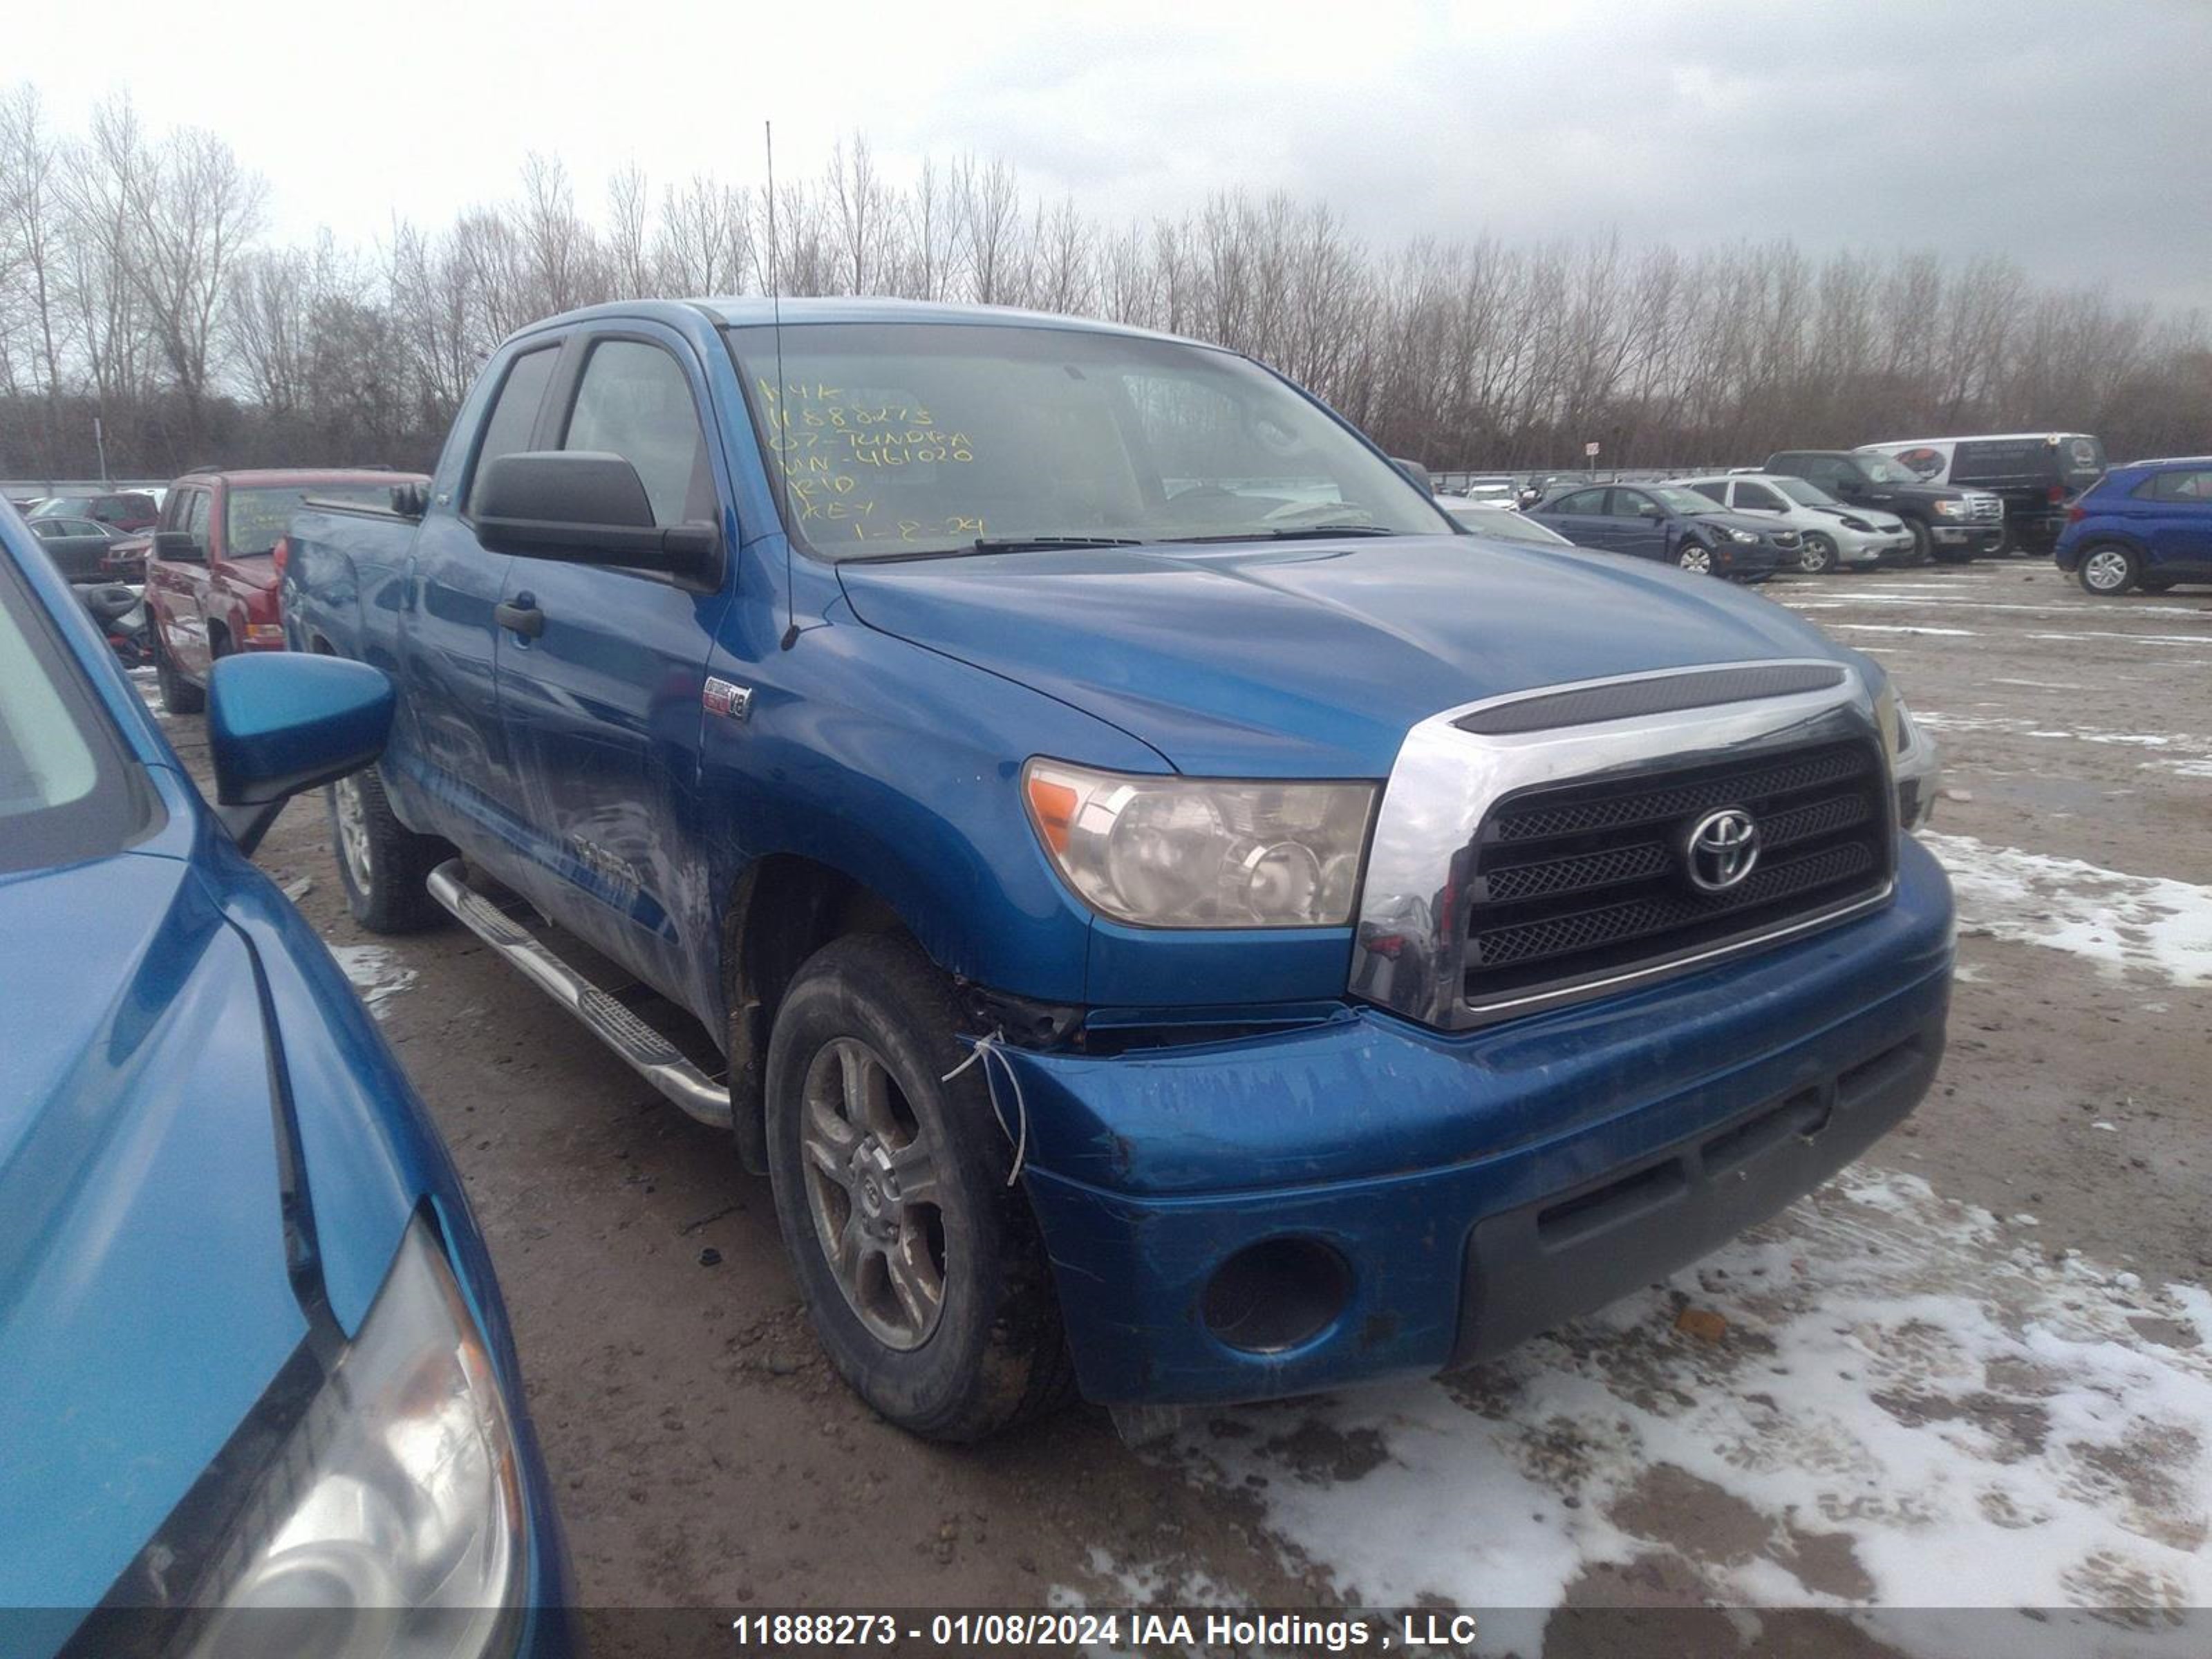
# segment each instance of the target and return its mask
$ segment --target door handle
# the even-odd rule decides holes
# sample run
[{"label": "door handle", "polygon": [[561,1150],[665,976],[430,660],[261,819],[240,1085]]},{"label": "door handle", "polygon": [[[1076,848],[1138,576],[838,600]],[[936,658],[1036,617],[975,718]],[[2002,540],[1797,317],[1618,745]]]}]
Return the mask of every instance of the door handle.
[{"label": "door handle", "polygon": [[503,628],[531,638],[541,637],[544,625],[544,612],[536,605],[532,595],[524,593],[517,595],[514,603],[501,602],[495,606],[495,620]]}]

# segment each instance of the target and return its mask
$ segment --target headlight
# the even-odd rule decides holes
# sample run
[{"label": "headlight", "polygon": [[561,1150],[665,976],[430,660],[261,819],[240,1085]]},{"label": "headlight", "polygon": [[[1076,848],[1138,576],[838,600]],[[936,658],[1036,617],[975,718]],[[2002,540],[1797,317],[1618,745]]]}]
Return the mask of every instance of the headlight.
[{"label": "headlight", "polygon": [[1872,532],[1875,527],[1872,524],[1856,518],[1846,516],[1841,521],[1844,527],[1857,532]]},{"label": "headlight", "polygon": [[1720,532],[1724,539],[1741,544],[1755,544],[1759,538],[1758,533],[1732,527],[1723,526]]},{"label": "headlight", "polygon": [[410,1230],[367,1319],[269,1465],[195,1600],[214,1609],[189,1650],[195,1659],[290,1659],[301,1651],[357,1659],[388,1655],[479,1656],[513,1634],[507,1613],[520,1596],[524,1565],[522,1498],[513,1437],[490,1359],[431,1231],[419,1220]]},{"label": "headlight", "polygon": [[1954,518],[1962,516],[1966,511],[1966,503],[1958,501],[1940,501],[1933,504],[1933,511],[1940,516]]},{"label": "headlight", "polygon": [[1876,697],[1877,720],[1891,755],[1892,774],[1897,794],[1899,827],[1908,831],[1920,830],[1930,821],[1941,778],[1940,761],[1933,739],[1915,723],[1903,698],[1887,683]]},{"label": "headlight", "polygon": [[1349,925],[1358,872],[1376,793],[1372,784],[1212,781],[1109,773],[1041,758],[1030,761],[1024,774],[1024,797],[1032,823],[1060,874],[1091,908],[1118,921],[1160,927],[1223,928]]}]

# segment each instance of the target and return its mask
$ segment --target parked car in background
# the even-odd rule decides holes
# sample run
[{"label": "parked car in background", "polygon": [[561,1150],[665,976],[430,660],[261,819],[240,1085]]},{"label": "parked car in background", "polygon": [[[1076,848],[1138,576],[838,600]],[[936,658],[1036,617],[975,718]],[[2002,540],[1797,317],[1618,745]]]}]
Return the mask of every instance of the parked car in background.
[{"label": "parked car in background", "polygon": [[1549,496],[1571,488],[1594,482],[1593,476],[1586,472],[1553,472],[1534,475],[1524,482],[1517,492],[1517,502],[1524,510],[1535,505]]},{"label": "parked car in background", "polygon": [[1795,568],[1802,555],[1798,536],[1794,529],[1748,515],[1728,512],[1703,495],[1672,484],[1596,485],[1566,491],[1526,510],[1526,515],[1582,547],[1670,563],[1686,570],[1742,580],[1764,581],[1779,568]]},{"label": "parked car in background", "polygon": [[[1650,568],[1466,537],[1364,437],[1264,368],[1224,349],[1066,317],[877,300],[814,301],[623,301],[527,327],[493,355],[411,510],[308,507],[293,520],[284,608],[295,646],[390,665],[403,705],[385,761],[333,792],[338,875],[358,920],[398,929],[445,907],[769,1180],[799,1293],[836,1369],[886,1419],[933,1438],[975,1439],[1082,1391],[1103,1403],[1251,1400],[1464,1365],[1672,1270],[1823,1181],[1911,1110],[1941,1058],[1954,944],[1943,873],[1910,834],[1931,803],[1933,757],[1879,665],[1772,604]],[[1750,559],[1768,544],[1705,518],[1689,532]]]},{"label": "parked car in background", "polygon": [[2053,556],[2060,569],[2075,575],[2090,593],[2113,598],[2136,588],[2155,593],[2179,583],[2212,582],[2212,457],[2201,456],[2135,462],[2112,469],[2071,504]]},{"label": "parked car in background", "polygon": [[1510,475],[1475,476],[1466,480],[1458,493],[1468,500],[1511,506],[1517,502],[1518,487],[1515,479]]},{"label": "parked car in background", "polygon": [[1558,548],[1571,548],[1574,544],[1555,531],[1533,519],[1517,508],[1487,501],[1476,501],[1460,496],[1438,496],[1437,501],[1455,520],[1472,533],[1499,539]]},{"label": "parked car in background", "polygon": [[392,690],[379,670],[305,657],[228,662],[212,684],[207,735],[219,793],[209,803],[13,510],[0,508],[0,1595],[9,1655],[403,1653],[550,1656],[569,1650],[568,1572],[498,1286],[457,1173],[385,1042],[327,948],[246,855],[287,797],[374,760],[391,720]]},{"label": "parked car in background", "polygon": [[28,523],[41,547],[70,582],[109,580],[112,574],[106,562],[125,533],[112,527],[88,519],[55,515],[36,518]]},{"label": "parked car in background", "polygon": [[143,567],[158,684],[166,712],[196,713],[203,705],[207,676],[215,660],[241,652],[283,648],[276,552],[295,510],[309,496],[388,506],[394,487],[421,486],[422,476],[356,469],[215,471],[188,474],[171,485]]},{"label": "parked car in background", "polygon": [[131,489],[48,497],[41,499],[27,515],[33,520],[54,516],[88,519],[123,532],[135,532],[152,528],[159,515],[159,503],[152,494]]},{"label": "parked car in background", "polygon": [[2066,504],[2096,481],[2106,467],[2101,441],[2091,434],[2036,433],[1887,441],[1859,447],[1862,452],[1886,455],[1924,484],[1987,491],[2003,501],[2007,551],[2039,554],[2051,550],[2067,522]]},{"label": "parked car in background", "polygon": [[2004,504],[1995,494],[1925,484],[1888,456],[1869,451],[1795,450],[1771,453],[1762,469],[1765,473],[1801,477],[1818,485],[1848,506],[1880,510],[1902,520],[1914,540],[1914,562],[1956,562],[1999,552],[2004,539]]},{"label": "parked car in background", "polygon": [[1850,509],[1808,481],[1780,475],[1732,473],[1722,476],[1676,479],[1674,483],[1707,496],[1721,507],[1795,528],[1800,537],[1797,568],[1806,574],[1823,574],[1840,568],[1872,568],[1887,557],[1899,561],[1911,557],[1914,540],[1900,519],[1869,509]]}]

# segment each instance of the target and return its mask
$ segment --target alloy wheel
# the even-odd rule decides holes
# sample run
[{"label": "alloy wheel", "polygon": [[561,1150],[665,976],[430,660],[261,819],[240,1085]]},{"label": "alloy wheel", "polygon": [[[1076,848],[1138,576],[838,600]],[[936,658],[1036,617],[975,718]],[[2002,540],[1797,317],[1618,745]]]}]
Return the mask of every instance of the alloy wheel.
[{"label": "alloy wheel", "polygon": [[368,811],[358,773],[340,779],[333,787],[340,853],[356,890],[365,894],[371,890],[374,876]]},{"label": "alloy wheel", "polygon": [[872,1336],[894,1350],[910,1351],[929,1340],[942,1315],[946,1284],[944,1220],[940,1206],[936,1135],[912,1109],[878,1053],[859,1038],[840,1037],[823,1044],[810,1062],[804,1089],[800,1139],[808,1206],[819,1247],[848,1305]]},{"label": "alloy wheel", "polygon": [[2092,551],[2083,562],[2082,571],[2086,585],[2100,592],[2117,592],[2125,586],[2130,574],[2130,561],[2124,553],[2112,548],[2102,548]]}]

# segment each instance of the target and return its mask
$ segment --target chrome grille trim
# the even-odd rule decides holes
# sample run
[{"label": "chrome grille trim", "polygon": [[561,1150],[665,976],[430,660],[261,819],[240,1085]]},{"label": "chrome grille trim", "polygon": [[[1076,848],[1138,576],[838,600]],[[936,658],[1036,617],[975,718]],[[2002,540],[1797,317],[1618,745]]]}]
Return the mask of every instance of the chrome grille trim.
[{"label": "chrome grille trim", "polygon": [[[1352,994],[1432,1027],[1465,1030],[1668,975],[1861,915],[1888,901],[1892,882],[1827,908],[1590,978],[1474,1004],[1462,993],[1470,896],[1488,899],[1478,888],[1478,833],[1501,799],[1539,786],[1612,782],[1773,752],[1778,766],[1799,763],[1781,751],[1844,740],[1871,745],[1886,773],[1889,765],[1871,692],[1856,671],[1845,666],[1832,685],[1570,726],[1486,732],[1465,731],[1454,723],[1523,701],[1726,669],[1840,666],[1832,658],[1715,664],[1539,687],[1445,710],[1419,723],[1406,735],[1383,793],[1361,890],[1349,981]],[[1515,868],[1515,879],[1541,883],[1637,878],[1595,871],[1542,873],[1540,866]],[[1893,788],[1883,787],[1884,809],[1894,818]]]}]

